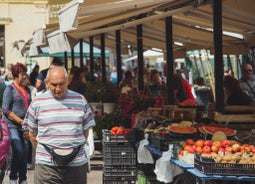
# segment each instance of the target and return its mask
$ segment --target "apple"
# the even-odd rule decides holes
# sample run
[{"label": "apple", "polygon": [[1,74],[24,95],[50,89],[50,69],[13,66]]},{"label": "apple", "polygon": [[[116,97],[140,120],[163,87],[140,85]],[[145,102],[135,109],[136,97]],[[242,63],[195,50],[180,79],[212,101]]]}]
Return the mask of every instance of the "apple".
[{"label": "apple", "polygon": [[192,154],[196,153],[195,152],[195,149],[193,147],[189,147],[187,151]]},{"label": "apple", "polygon": [[210,146],[203,146],[202,151],[202,153],[210,153],[211,151],[211,150]]},{"label": "apple", "polygon": [[179,155],[184,156],[184,150],[180,150]]},{"label": "apple", "polygon": [[253,150],[252,149],[249,145],[245,145],[243,148],[244,152],[249,153]]},{"label": "apple", "polygon": [[196,147],[195,151],[197,152],[195,153],[201,154],[203,150],[202,147]]},{"label": "apple", "polygon": [[231,142],[228,140],[223,140],[221,143],[221,147],[225,148],[229,146],[231,146]]},{"label": "apple", "polygon": [[186,145],[182,148],[184,148],[184,151],[189,151],[190,147],[191,148],[193,147],[190,145]]},{"label": "apple", "polygon": [[212,145],[219,147],[221,146],[221,142],[219,141],[214,141],[213,140]]},{"label": "apple", "polygon": [[239,152],[241,150],[241,146],[237,143],[235,143],[232,145],[232,149],[234,153]]},{"label": "apple", "polygon": [[197,147],[203,147],[204,145],[204,140],[200,139],[196,141],[195,144]]},{"label": "apple", "polygon": [[186,142],[187,145],[193,145],[194,143],[195,142],[191,139],[187,139]]},{"label": "apple", "polygon": [[205,140],[204,142],[204,146],[212,146],[212,141],[210,140]]},{"label": "apple", "polygon": [[225,146],[225,153],[232,153],[232,151],[233,151],[231,146],[227,146],[226,148]]},{"label": "apple", "polygon": [[220,155],[224,155],[225,153],[225,148],[221,147],[219,147],[218,154]]},{"label": "apple", "polygon": [[217,153],[219,149],[219,146],[213,145],[211,147],[211,151]]}]

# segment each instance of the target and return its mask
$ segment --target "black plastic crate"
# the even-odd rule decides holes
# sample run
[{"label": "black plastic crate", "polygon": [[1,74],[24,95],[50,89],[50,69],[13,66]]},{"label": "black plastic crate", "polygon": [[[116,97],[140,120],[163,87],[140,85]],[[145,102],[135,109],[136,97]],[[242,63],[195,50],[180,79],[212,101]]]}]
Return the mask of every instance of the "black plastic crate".
[{"label": "black plastic crate", "polygon": [[111,176],[115,177],[122,176],[136,176],[137,173],[136,166],[125,166],[121,165],[115,166],[116,165],[111,166],[107,165],[104,165],[103,170],[104,177],[105,176]]},{"label": "black plastic crate", "polygon": [[103,142],[103,160],[105,165],[136,165],[137,158],[137,154],[135,146],[133,143],[125,142],[117,142],[119,143],[113,142]]},{"label": "black plastic crate", "polygon": [[184,140],[180,139],[175,139],[169,135],[168,134],[166,135],[154,134],[150,134],[149,139],[150,145],[156,148],[161,150],[162,151],[168,151],[170,143],[171,144],[173,144],[176,148],[176,146],[181,144],[179,143]]},{"label": "black plastic crate", "polygon": [[104,176],[103,174],[103,184],[135,184],[136,182],[136,176],[119,176],[115,177],[111,176]]},{"label": "black plastic crate", "polygon": [[169,149],[169,145],[171,141],[171,138],[167,136],[161,136],[160,134],[156,134],[152,133],[149,135],[149,139],[150,145],[156,148],[161,150],[162,151],[167,151]]},{"label": "black plastic crate", "polygon": [[102,137],[103,142],[130,142],[134,143],[135,141],[135,132],[133,131],[128,132],[130,133],[124,134],[120,134],[112,135],[110,131],[111,130],[103,129],[102,131],[103,139]]},{"label": "black plastic crate", "polygon": [[255,176],[255,164],[244,164],[226,163],[218,163],[214,162],[214,160],[207,158],[201,157],[200,155],[196,154],[195,156],[194,165],[196,169],[205,174],[212,175],[229,175],[248,176]]}]

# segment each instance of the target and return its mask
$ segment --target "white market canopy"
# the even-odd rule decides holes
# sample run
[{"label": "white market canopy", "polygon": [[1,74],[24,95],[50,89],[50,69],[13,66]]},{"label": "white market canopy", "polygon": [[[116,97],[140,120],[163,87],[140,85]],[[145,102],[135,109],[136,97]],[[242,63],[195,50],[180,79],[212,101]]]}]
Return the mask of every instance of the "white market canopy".
[{"label": "white market canopy", "polygon": [[[94,44],[100,46],[100,34],[105,33],[105,46],[114,50],[116,45],[115,36],[115,30],[121,30],[121,45],[122,49],[126,49],[130,45],[136,47],[137,38],[136,35],[137,31],[135,26],[143,24],[143,40],[144,50],[155,48],[166,50],[165,45],[165,17],[173,16],[173,40],[182,44],[182,45],[173,44],[174,56],[176,58],[185,56],[186,51],[200,49],[209,49],[213,54],[213,17],[212,0],[125,0],[74,0],[67,4],[59,13],[59,23],[53,24],[48,24],[43,30],[48,39],[48,44],[52,43],[49,38],[57,32],[60,34],[64,34],[66,38],[70,38],[77,41],[83,39],[88,43],[90,35],[94,37]],[[223,54],[244,54],[249,52],[249,48],[255,46],[255,13],[254,9],[255,5],[255,0],[222,0],[222,26],[224,31],[222,40]],[[64,42],[68,44],[62,50],[69,50],[75,45],[70,42]],[[239,37],[227,34],[227,32],[232,32],[237,33]]]}]

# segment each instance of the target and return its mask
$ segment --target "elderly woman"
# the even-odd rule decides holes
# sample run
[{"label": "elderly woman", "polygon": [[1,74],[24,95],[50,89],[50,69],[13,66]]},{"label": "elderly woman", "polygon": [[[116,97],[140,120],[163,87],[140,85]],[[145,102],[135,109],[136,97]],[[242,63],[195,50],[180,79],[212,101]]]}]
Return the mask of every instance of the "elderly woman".
[{"label": "elderly woman", "polygon": [[241,90],[239,81],[233,77],[229,75],[226,75],[224,78],[224,85],[226,97],[226,104],[229,105],[249,105],[253,104],[253,100],[245,93]]},{"label": "elderly woman", "polygon": [[14,79],[13,83],[7,86],[4,91],[2,108],[3,116],[3,120],[8,123],[8,126],[10,130],[10,136],[12,153],[11,168],[9,178],[10,176],[10,184],[17,184],[18,178],[20,184],[27,184],[26,180],[27,178],[27,160],[28,142],[24,138],[22,127],[23,122],[26,112],[31,101],[31,96],[30,91],[25,82],[26,81],[27,73],[26,75],[27,70],[26,66],[20,63],[16,63],[18,64],[13,65],[11,70],[13,75]]}]

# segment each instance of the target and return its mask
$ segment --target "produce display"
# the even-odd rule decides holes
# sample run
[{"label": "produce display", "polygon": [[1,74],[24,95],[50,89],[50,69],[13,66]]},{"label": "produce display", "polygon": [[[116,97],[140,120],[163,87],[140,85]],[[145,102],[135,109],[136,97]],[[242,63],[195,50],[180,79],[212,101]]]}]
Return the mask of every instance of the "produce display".
[{"label": "produce display", "polygon": [[191,139],[187,139],[183,145],[183,149],[179,151],[179,155],[182,156],[185,154],[185,151],[191,154],[201,154],[202,157],[213,159],[214,162],[219,163],[231,163],[250,164],[255,164],[255,147],[254,145],[246,144],[240,144],[239,142],[230,140],[217,141],[205,140],[200,139],[195,141]]},{"label": "produce display", "polygon": [[126,134],[130,132],[130,129],[126,128],[122,126],[115,126],[111,128],[111,134],[113,135],[122,134]]}]

